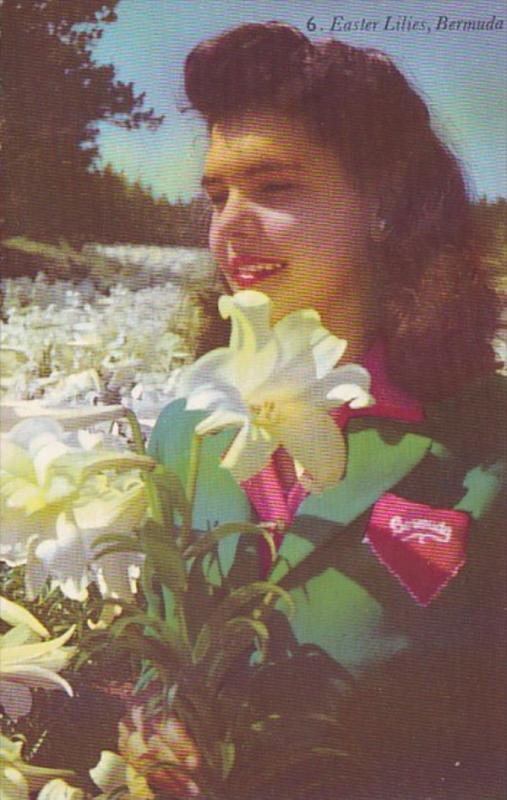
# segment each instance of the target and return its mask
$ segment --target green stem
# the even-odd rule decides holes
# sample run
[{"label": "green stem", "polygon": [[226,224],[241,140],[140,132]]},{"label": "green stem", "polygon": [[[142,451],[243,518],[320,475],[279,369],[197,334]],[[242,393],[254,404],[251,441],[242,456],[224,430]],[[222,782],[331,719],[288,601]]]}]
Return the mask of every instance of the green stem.
[{"label": "green stem", "polygon": [[[190,513],[187,518],[183,520],[180,545],[180,550],[183,554],[190,544],[193,504],[194,504],[197,482],[202,438],[194,433],[192,438],[188,466],[188,471],[186,485],[186,495],[190,509]],[[185,592],[175,595],[175,611],[178,622],[180,634],[187,648],[189,655],[192,650],[184,606]]]},{"label": "green stem", "polygon": [[197,481],[200,453],[202,441],[202,437],[194,433],[191,444],[191,447],[189,459],[189,467],[187,479],[186,491],[189,504],[192,508],[195,497],[195,493]]},{"label": "green stem", "polygon": [[125,416],[130,425],[134,444],[134,451],[141,455],[146,455],[144,439],[137,417],[133,411],[129,409],[125,409]]},{"label": "green stem", "polygon": [[[156,486],[149,471],[142,470],[149,510],[150,515],[155,522],[163,523],[163,514],[161,505]],[[148,613],[156,616],[160,616],[160,599],[153,591],[151,585],[151,578],[146,573],[146,565],[143,565],[141,577],[141,584],[147,601]],[[145,447],[144,440],[140,426],[137,417],[133,411],[129,409],[125,409],[125,416],[130,425],[134,444],[134,451],[141,455],[145,455]]]},{"label": "green stem", "polygon": [[191,444],[189,459],[186,487],[186,494],[190,510],[190,518],[184,521],[182,528],[181,545],[182,552],[185,552],[190,543],[191,525],[192,511],[195,498],[200,457],[202,438],[194,433]]},{"label": "green stem", "polygon": [[192,646],[190,639],[186,617],[184,606],[184,593],[175,596],[175,609],[180,635],[184,643],[188,657],[191,658]]},{"label": "green stem", "polygon": [[143,476],[145,484],[147,500],[151,518],[156,522],[160,524],[164,524],[164,519],[162,507],[156,485],[150,473],[146,471],[143,471]]}]

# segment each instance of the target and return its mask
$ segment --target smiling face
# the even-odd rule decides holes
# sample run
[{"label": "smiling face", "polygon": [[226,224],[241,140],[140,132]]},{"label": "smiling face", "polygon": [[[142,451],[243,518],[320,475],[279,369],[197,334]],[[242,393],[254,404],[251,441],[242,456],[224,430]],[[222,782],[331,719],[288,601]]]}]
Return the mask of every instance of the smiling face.
[{"label": "smiling face", "polygon": [[266,293],[273,302],[273,323],[295,309],[311,307],[320,312],[323,323],[333,332],[350,340],[349,350],[360,350],[372,327],[372,309],[375,305],[372,276],[367,257],[367,240],[370,218],[370,205],[351,184],[334,153],[310,134],[301,120],[266,111],[248,113],[213,126],[203,181],[213,207],[209,241],[211,250],[232,291],[254,287]]}]

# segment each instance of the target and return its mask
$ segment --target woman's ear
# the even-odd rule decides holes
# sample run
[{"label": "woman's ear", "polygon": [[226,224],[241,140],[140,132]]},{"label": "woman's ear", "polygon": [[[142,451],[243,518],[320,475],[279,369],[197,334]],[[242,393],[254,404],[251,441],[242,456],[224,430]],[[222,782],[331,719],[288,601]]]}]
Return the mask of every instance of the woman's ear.
[{"label": "woman's ear", "polygon": [[393,229],[400,195],[403,189],[404,182],[405,164],[399,161],[390,174],[379,181],[375,188],[369,195],[368,205],[369,223],[369,230],[371,241],[378,243],[384,241]]},{"label": "woman's ear", "polygon": [[369,201],[368,208],[369,235],[372,242],[376,243],[380,243],[386,239],[389,234],[391,229],[393,212],[395,204],[391,199],[390,193],[384,190],[380,196],[378,194]]},{"label": "woman's ear", "polygon": [[387,220],[379,211],[370,224],[369,233],[371,240],[376,243],[380,243],[386,239],[390,232]]}]

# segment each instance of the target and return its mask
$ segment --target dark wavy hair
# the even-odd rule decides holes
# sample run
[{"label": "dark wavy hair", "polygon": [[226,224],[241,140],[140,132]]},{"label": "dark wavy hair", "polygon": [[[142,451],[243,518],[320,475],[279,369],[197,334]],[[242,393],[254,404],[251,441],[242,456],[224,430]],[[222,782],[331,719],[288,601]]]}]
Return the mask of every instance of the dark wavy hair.
[{"label": "dark wavy hair", "polygon": [[185,62],[185,87],[191,108],[202,114],[210,130],[217,121],[264,106],[299,118],[317,134],[321,142],[333,148],[354,185],[375,197],[386,226],[380,241],[371,241],[371,256],[378,268],[381,309],[380,334],[386,340],[390,377],[422,400],[435,400],[456,392],[462,385],[495,369],[495,360],[491,342],[498,322],[498,302],[481,261],[481,247],[473,228],[466,184],[457,160],[432,129],[428,107],[388,56],[377,50],[357,48],[335,40],[312,43],[297,29],[279,22],[243,25],[197,45]]}]

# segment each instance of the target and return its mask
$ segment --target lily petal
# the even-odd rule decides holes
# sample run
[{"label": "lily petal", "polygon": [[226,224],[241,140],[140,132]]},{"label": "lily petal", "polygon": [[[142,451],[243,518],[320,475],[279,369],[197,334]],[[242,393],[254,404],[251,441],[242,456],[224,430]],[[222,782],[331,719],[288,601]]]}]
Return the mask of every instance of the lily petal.
[{"label": "lily petal", "polygon": [[84,791],[76,787],[71,786],[61,779],[53,779],[42,788],[37,797],[37,800],[85,800],[86,796]]},{"label": "lily petal", "polygon": [[34,600],[37,596],[48,578],[49,572],[47,564],[37,557],[37,549],[41,541],[40,537],[34,534],[28,538],[26,553],[25,588],[27,600]]},{"label": "lily petal", "polygon": [[29,787],[26,779],[16,768],[7,766],[2,769],[0,776],[2,779],[2,796],[3,800],[29,800]]},{"label": "lily petal", "polygon": [[48,470],[55,460],[69,452],[70,448],[62,442],[53,439],[39,449],[33,460],[33,464],[39,485],[44,486]]},{"label": "lily petal", "polygon": [[[208,410],[217,408],[224,404],[224,402],[228,402],[231,392],[210,384],[201,386],[190,394],[187,400],[186,406],[187,410]],[[236,393],[239,397],[239,392]]]},{"label": "lily petal", "polygon": [[[59,675],[49,669],[35,665],[16,665],[12,673],[5,671],[6,678],[5,683],[8,686],[16,686],[24,684],[28,686],[42,688],[47,690],[56,689],[61,689],[67,692],[71,697],[74,693],[69,683]],[[2,687],[4,684],[4,680],[2,677]]]},{"label": "lily petal", "polygon": [[127,764],[125,760],[117,754],[110,751],[106,750],[101,753],[100,760],[96,766],[88,771],[94,783],[104,792],[110,793],[127,783]]},{"label": "lily petal", "polygon": [[347,347],[347,341],[327,333],[321,336],[312,346],[313,356],[315,361],[316,375],[317,379],[321,379],[325,375],[333,368],[343,355]]},{"label": "lily petal", "polygon": [[0,733],[0,760],[8,763],[12,763],[22,760],[22,754],[23,742],[19,740],[13,741]]},{"label": "lily petal", "polygon": [[142,521],[147,505],[146,491],[143,483],[139,482],[131,488],[123,492],[109,490],[102,496],[93,498],[74,507],[74,518],[81,531],[93,530],[99,533],[115,532],[119,534],[130,534]]},{"label": "lily petal", "polygon": [[[133,594],[131,573],[133,566],[142,564],[143,558],[142,554],[127,552],[121,552],[107,554],[96,561],[93,570],[97,572],[97,581],[103,597],[108,597],[119,598],[128,601],[132,599]],[[114,606],[105,606],[106,609],[114,609]]]},{"label": "lily petal", "polygon": [[46,504],[44,493],[38,485],[22,481],[12,483],[10,487],[11,490],[6,502],[7,509],[23,509],[26,515],[31,515],[42,509]]},{"label": "lily petal", "polygon": [[49,632],[26,608],[0,595],[0,618],[5,622],[11,626],[23,625],[26,626],[41,637],[45,638],[49,636]]},{"label": "lily petal", "polygon": [[74,653],[74,648],[61,649],[69,640],[72,636],[75,630],[76,625],[72,625],[65,633],[54,639],[47,641],[20,645],[15,647],[2,648],[1,653],[1,667],[2,674],[13,664],[20,663],[26,664],[31,661],[40,661],[45,658],[45,666],[48,666],[51,660],[46,657],[58,651],[65,657],[59,656],[57,660],[62,660],[62,667]]},{"label": "lily petal", "polygon": [[314,351],[315,362],[319,372],[323,374],[334,366],[342,356],[347,346],[347,341],[339,339],[322,326],[319,313],[312,309],[303,309],[290,313],[280,320],[273,328],[273,332],[282,349],[284,360],[283,364],[298,359],[301,353],[310,348]]},{"label": "lily petal", "polygon": [[88,596],[87,587],[89,580],[87,566],[88,556],[81,537],[75,525],[62,512],[56,520],[57,537],[40,543],[35,550],[36,557],[45,564],[48,571],[60,584],[62,592],[69,598],[83,602]]},{"label": "lily petal", "polygon": [[[48,435],[55,439],[60,439],[64,434],[63,428],[54,419],[48,418],[41,418],[37,415],[32,413],[28,415],[30,417],[19,422],[11,429],[7,435],[8,439],[24,449],[28,450],[39,437]],[[34,409],[34,401],[27,401],[16,404],[26,408]],[[35,403],[36,408],[41,406],[37,403]]]},{"label": "lily petal", "polygon": [[206,386],[218,384],[221,385],[226,379],[227,370],[231,357],[230,348],[218,348],[205,354],[191,365],[183,370],[181,374],[178,389],[182,396],[187,396],[197,389]]},{"label": "lily petal", "polygon": [[21,645],[39,642],[41,637],[35,633],[22,623],[12,628],[4,634],[0,636],[0,650],[5,648],[16,647]]},{"label": "lily petal", "polygon": [[341,432],[329,415],[322,410],[310,409],[299,403],[283,418],[277,426],[280,438],[287,450],[294,459],[301,463],[305,470],[311,475],[313,483],[313,491],[318,492],[337,483],[343,475],[345,467],[346,457],[345,441]]},{"label": "lily petal", "polygon": [[297,386],[297,392],[321,377],[334,367],[346,348],[347,343],[330,334],[320,323],[319,315],[308,308],[308,310],[294,312],[281,320],[275,325],[276,339],[279,350],[278,360],[269,379],[277,386],[290,385]]},{"label": "lily petal", "polygon": [[334,402],[339,401],[337,404],[348,403],[351,408],[362,408],[372,404],[372,399],[371,395],[363,390],[356,384],[341,384],[340,386],[333,389],[327,394],[327,399]]},{"label": "lily petal", "polygon": [[204,435],[233,425],[240,428],[220,464],[229,470],[240,484],[258,473],[267,463],[279,445],[283,445],[311,476],[313,492],[338,482],[345,468],[345,445],[343,436],[325,410],[349,401],[353,408],[371,403],[369,372],[357,366],[334,368],[348,345],[322,326],[319,313],[311,309],[298,310],[286,316],[270,330],[269,323],[271,300],[260,292],[248,291],[219,299],[221,316],[231,318],[232,330],[229,348],[223,348],[199,359],[191,369],[189,381],[180,385],[189,409],[199,409],[212,412],[196,426],[196,433]]},{"label": "lily petal", "polygon": [[[279,354],[279,346],[272,336],[263,347],[258,347],[258,343],[254,345],[250,344],[245,349],[219,348],[204,355],[184,371],[178,386],[178,393],[182,396],[187,397],[204,386],[215,385],[218,389],[232,386],[241,387],[241,394],[245,395],[252,391],[270,376],[276,364]],[[252,369],[252,358],[255,358],[255,370]]]},{"label": "lily petal", "polygon": [[370,375],[366,369],[357,365],[348,365],[334,369],[330,374],[337,382],[335,386],[329,390],[326,396],[328,401],[334,401],[348,402],[351,408],[359,408],[371,405],[374,401],[369,392],[371,381]]},{"label": "lily petal", "polygon": [[222,410],[226,409],[230,411],[241,415],[246,413],[246,408],[240,393],[238,389],[233,385],[227,384],[222,385],[218,384],[214,386],[205,384],[201,387],[191,392],[187,399],[186,408],[189,410],[204,410],[213,412],[218,409]]},{"label": "lily petal", "polygon": [[239,412],[231,409],[223,408],[215,411],[199,423],[195,429],[197,435],[202,436],[222,430],[228,427],[240,427],[244,426],[248,418],[246,412]]},{"label": "lily petal", "polygon": [[240,430],[220,463],[222,467],[229,469],[238,483],[247,480],[264,468],[269,461],[272,454],[277,448],[280,442],[272,437],[265,429],[252,425],[248,422]]},{"label": "lily petal", "polygon": [[82,480],[98,472],[109,470],[124,470],[139,469],[152,470],[157,464],[150,457],[127,451],[105,450],[91,451],[69,452],[64,454],[53,463],[55,471],[73,475]]},{"label": "lily petal", "polygon": [[17,443],[12,441],[5,436],[2,439],[2,461],[0,466],[2,473],[2,480],[8,475],[21,476],[28,480],[33,481],[35,478],[35,471],[31,459],[23,448]]},{"label": "lily petal", "polygon": [[125,416],[125,407],[121,405],[113,405],[83,406],[75,408],[60,406],[51,407],[43,405],[38,401],[13,401],[3,400],[0,406],[3,430],[8,430],[10,426],[9,436],[20,421],[36,419],[40,422],[49,422],[60,423],[65,430],[74,430],[87,427],[102,422],[115,420]]},{"label": "lily petal", "polygon": [[270,321],[272,305],[272,301],[263,293],[253,290],[245,290],[232,296],[226,295],[220,297],[218,305],[220,313],[223,319],[231,318],[231,334],[229,347],[233,350],[240,350],[248,354],[252,354],[264,346],[271,337]]},{"label": "lily petal", "polygon": [[358,365],[349,364],[335,368],[328,373],[320,380],[311,386],[307,398],[310,403],[326,408],[337,407],[347,402],[354,408],[368,406],[374,401],[369,391],[371,382],[370,375],[366,369]]}]

